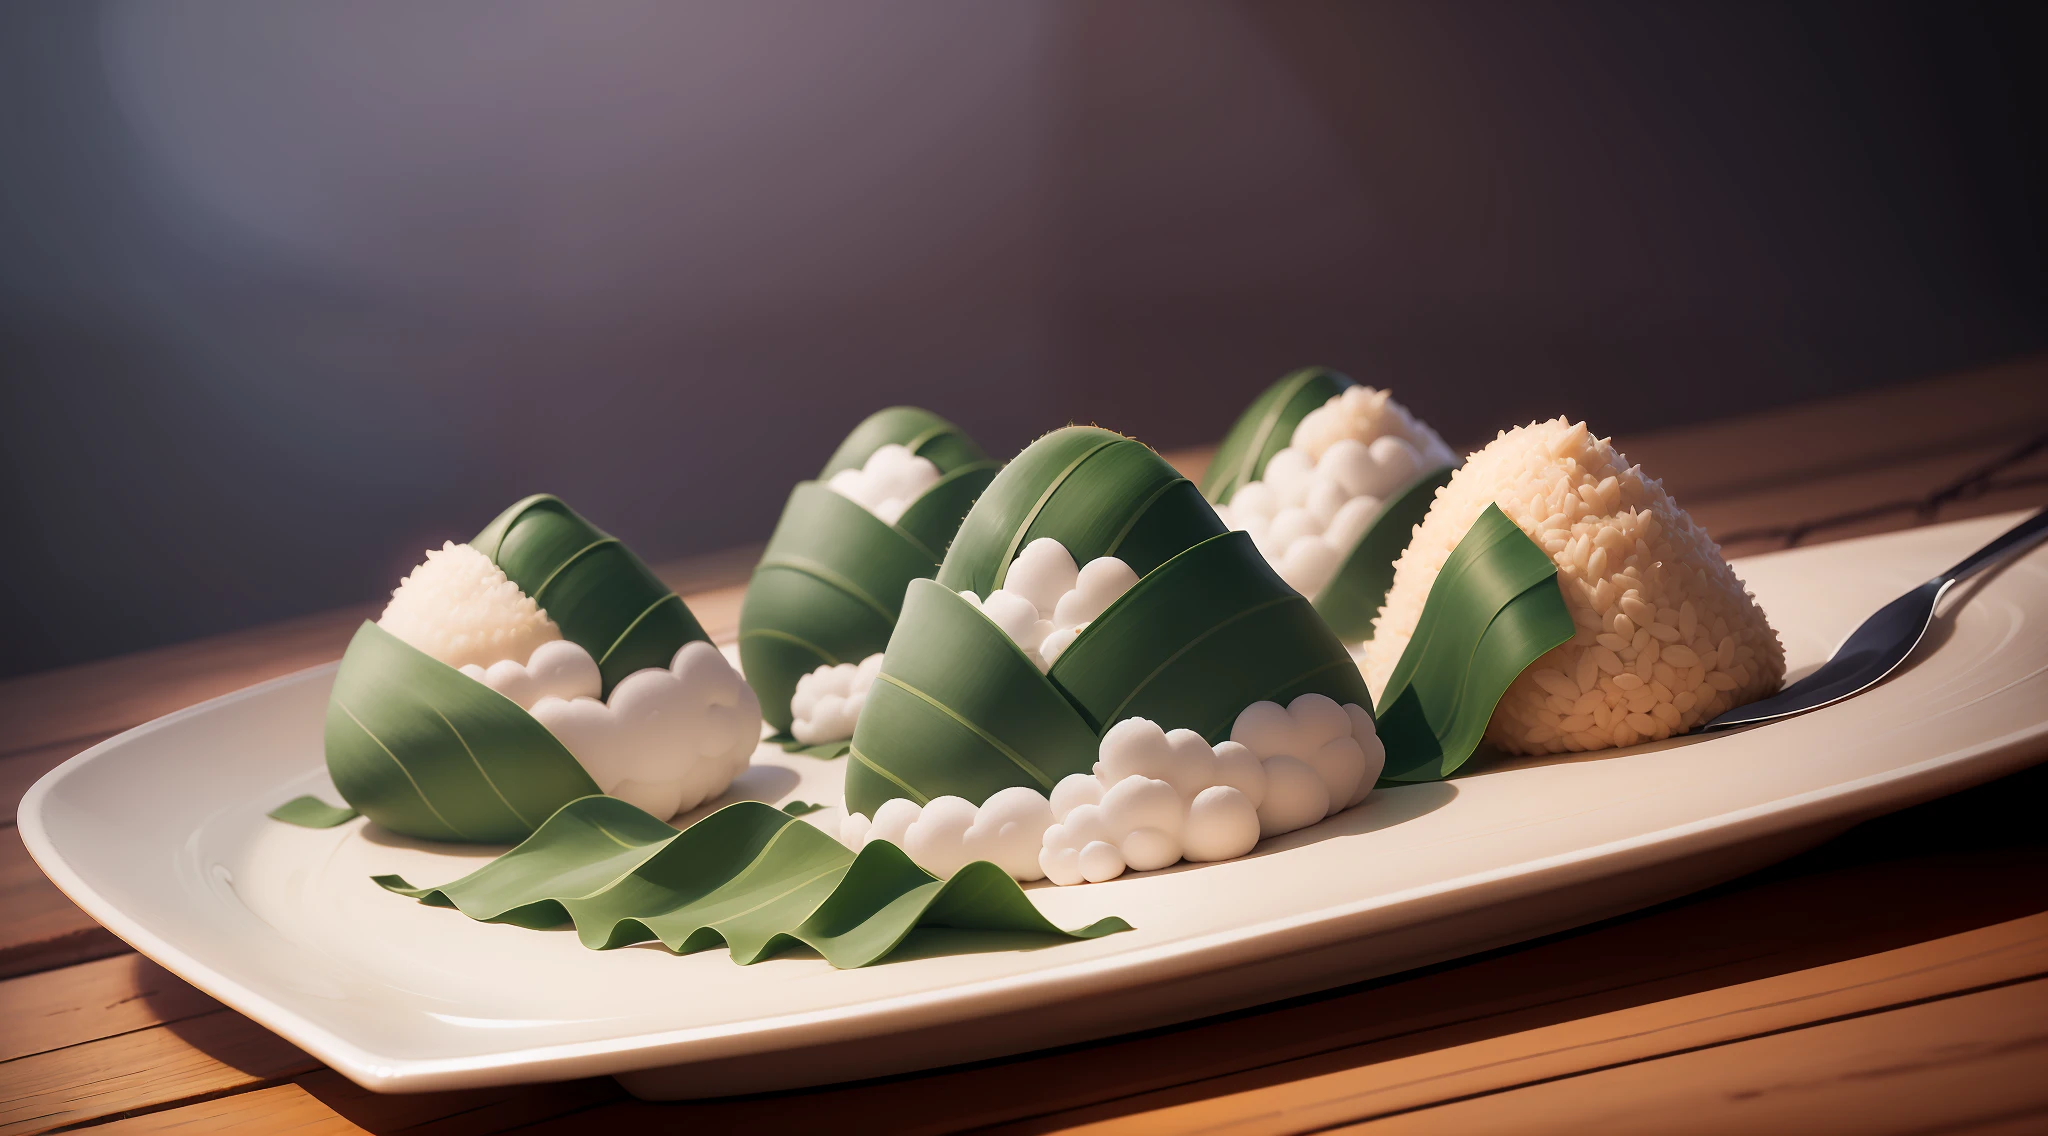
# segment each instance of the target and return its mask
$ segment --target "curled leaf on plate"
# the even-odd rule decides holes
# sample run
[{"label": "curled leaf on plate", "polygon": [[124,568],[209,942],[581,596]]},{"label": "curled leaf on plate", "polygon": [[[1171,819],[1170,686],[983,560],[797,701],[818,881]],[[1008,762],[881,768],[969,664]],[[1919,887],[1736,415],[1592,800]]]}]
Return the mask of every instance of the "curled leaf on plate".
[{"label": "curled leaf on plate", "polygon": [[945,881],[920,868],[893,845],[877,842],[855,853],[824,832],[769,805],[745,801],[728,806],[680,831],[614,798],[592,796],[567,804],[518,847],[458,880],[434,887],[415,887],[396,875],[376,878],[380,886],[431,905],[453,907],[474,919],[542,929],[571,923],[584,947],[602,950],[653,940],[680,954],[726,945],[734,962],[748,965],[799,945],[811,947],[837,968],[857,968],[885,959],[921,927],[1032,937],[1048,942],[1095,938],[1131,928],[1114,916],[1068,932],[1047,921],[1008,874],[988,862],[968,865]]}]

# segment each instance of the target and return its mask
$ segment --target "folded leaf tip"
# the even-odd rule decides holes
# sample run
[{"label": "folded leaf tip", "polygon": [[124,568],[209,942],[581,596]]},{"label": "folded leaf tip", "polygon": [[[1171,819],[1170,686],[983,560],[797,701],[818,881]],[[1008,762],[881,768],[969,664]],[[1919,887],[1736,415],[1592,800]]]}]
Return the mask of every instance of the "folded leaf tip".
[{"label": "folded leaf tip", "polygon": [[360,812],[354,808],[331,805],[313,795],[304,795],[284,803],[266,814],[273,819],[298,826],[310,828],[332,828],[360,816]]}]

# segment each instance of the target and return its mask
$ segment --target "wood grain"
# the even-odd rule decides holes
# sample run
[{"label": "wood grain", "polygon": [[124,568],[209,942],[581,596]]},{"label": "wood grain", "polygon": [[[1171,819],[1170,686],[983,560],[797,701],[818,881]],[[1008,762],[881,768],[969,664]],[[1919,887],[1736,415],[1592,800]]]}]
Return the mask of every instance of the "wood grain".
[{"label": "wood grain", "polygon": [[126,945],[75,906],[34,864],[13,825],[0,832],[0,910],[6,913],[0,921],[0,980],[127,951]]},{"label": "wood grain", "polygon": [[273,1081],[318,1067],[309,1056],[243,1016],[224,1009],[165,1025],[120,1034],[0,1063],[0,1136],[37,1132]]},{"label": "wood grain", "polygon": [[410,1132],[423,1136],[486,1136],[627,1099],[625,1092],[610,1078],[595,1078],[563,1083],[418,1094],[382,1095],[366,1091],[331,1070],[322,1069],[293,1079],[295,1084],[332,1111],[371,1132]]},{"label": "wood grain", "polygon": [[2048,981],[2037,980],[1821,1024],[1551,1081],[1343,1129],[1378,1136],[1406,1133],[1661,1133],[1679,1136],[1740,1132],[1775,1132],[1872,1134],[1944,1131],[1960,1124],[2008,1122],[2043,1115],[2048,1099]]},{"label": "wood grain", "polygon": [[1071,1131],[1100,1134],[1193,1129],[1235,1136],[1256,1136],[1324,1128],[1367,1117],[1391,1115],[1453,1100],[1762,1036],[1820,1021],[1864,1014],[2048,974],[2048,913],[1955,936],[1824,966],[1463,1044],[1444,1044],[1463,1031],[1456,1029],[1356,1047],[1261,1073],[1271,1084],[1232,1093],[1228,1077],[1204,1085],[1204,1099],[1154,1108],[1142,1100],[1122,1103],[1112,1118],[1064,1113],[1008,1129],[1017,1132]]},{"label": "wood grain", "polygon": [[0,1062],[180,1020],[222,1009],[219,1003],[151,961],[131,952],[117,956],[0,982],[0,1021],[7,1022],[5,1033],[0,1035]]},{"label": "wood grain", "polygon": [[[1744,531],[1799,524],[1817,517],[1916,501],[1932,486],[1944,484],[1982,464],[1982,454],[1966,451],[1910,459],[1853,476],[1804,478],[1730,497],[1710,500],[1688,507],[1693,518],[1724,544],[1724,553],[1732,557],[1786,546],[1784,540],[1744,538]],[[2011,475],[2040,477],[2039,481],[1959,501],[1924,516],[1907,510],[1889,512],[1852,523],[1830,526],[1801,543],[1810,544],[2038,506],[2048,502],[2048,450],[2012,469]]]},{"label": "wood grain", "polygon": [[147,1134],[222,1134],[254,1136],[273,1134],[294,1134],[298,1136],[343,1136],[367,1131],[334,1112],[298,1085],[286,1084],[121,1119],[92,1128],[93,1132],[113,1136],[143,1136]]},{"label": "wood grain", "polygon": [[1660,477],[1687,506],[1767,491],[1783,484],[1824,478],[1840,481],[1891,468],[1894,464],[1959,453],[1987,459],[2014,441],[2048,429],[2048,355],[2035,355],[1978,370],[1892,385],[1860,393],[1660,431],[1617,437],[1617,446],[1650,475]]}]

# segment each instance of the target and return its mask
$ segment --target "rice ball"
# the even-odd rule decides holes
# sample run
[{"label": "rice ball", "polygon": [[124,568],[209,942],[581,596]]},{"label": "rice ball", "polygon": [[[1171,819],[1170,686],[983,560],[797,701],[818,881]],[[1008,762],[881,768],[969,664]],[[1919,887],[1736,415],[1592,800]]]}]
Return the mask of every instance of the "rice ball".
[{"label": "rice ball", "polygon": [[1370,689],[1379,699],[1422,614],[1430,588],[1451,553],[1488,505],[1495,504],[1558,564],[1560,588],[1576,628],[1574,639],[1542,656],[1511,684],[1488,725],[1487,740],[1511,753],[1580,752],[1661,739],[1689,731],[1722,712],[1776,692],[1784,676],[1784,653],[1776,634],[1714,542],[1663,489],[1586,426],[1560,418],[1506,431],[1469,458],[1442,489],[1400,560],[1361,663]]}]

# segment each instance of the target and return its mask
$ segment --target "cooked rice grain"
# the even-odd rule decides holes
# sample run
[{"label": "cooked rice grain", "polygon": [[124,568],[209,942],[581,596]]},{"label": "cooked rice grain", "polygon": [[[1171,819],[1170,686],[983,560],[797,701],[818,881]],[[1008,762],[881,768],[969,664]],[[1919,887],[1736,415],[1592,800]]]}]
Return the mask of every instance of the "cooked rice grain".
[{"label": "cooked rice grain", "polygon": [[1510,686],[1490,722],[1487,739],[1510,753],[1574,752],[1629,745],[1683,733],[1730,708],[1774,693],[1784,677],[1784,655],[1777,636],[1717,547],[1663,489],[1586,427],[1561,418],[1507,431],[1468,460],[1442,489],[1395,568],[1394,580],[1361,663],[1375,698],[1382,692],[1419,619],[1430,588],[1448,557],[1488,504],[1495,504],[1558,564],[1560,586],[1577,629],[1573,640],[1541,657]]}]

